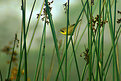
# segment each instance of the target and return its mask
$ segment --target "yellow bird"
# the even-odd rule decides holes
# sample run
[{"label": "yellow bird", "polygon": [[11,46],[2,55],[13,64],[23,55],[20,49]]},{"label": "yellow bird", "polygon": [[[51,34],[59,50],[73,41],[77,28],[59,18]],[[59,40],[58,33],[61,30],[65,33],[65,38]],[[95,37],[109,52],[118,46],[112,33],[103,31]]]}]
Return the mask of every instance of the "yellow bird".
[{"label": "yellow bird", "polygon": [[[71,34],[73,31],[75,24],[71,24],[73,25],[69,25],[68,28],[68,35],[72,35]],[[67,27],[63,27],[65,28],[61,28],[60,31],[61,34],[66,35],[67,31]],[[82,19],[79,20],[79,21],[80,22]]]}]

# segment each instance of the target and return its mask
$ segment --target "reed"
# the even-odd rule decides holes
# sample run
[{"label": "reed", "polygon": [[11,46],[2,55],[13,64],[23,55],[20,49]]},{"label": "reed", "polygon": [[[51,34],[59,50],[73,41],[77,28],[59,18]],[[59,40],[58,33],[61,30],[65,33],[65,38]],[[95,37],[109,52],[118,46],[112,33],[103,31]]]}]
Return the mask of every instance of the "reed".
[{"label": "reed", "polygon": [[[117,0],[112,0],[114,1],[108,0],[81,0],[82,6],[82,7],[78,16],[75,23],[72,33],[68,35],[71,18],[70,19],[71,7],[70,0],[67,0],[67,4],[63,4],[67,7],[66,10],[66,20],[67,18],[66,29],[67,27],[65,38],[65,43],[63,44],[58,45],[58,38],[56,33],[56,29],[54,23],[52,15],[51,10],[50,4],[54,1],[50,2],[47,0],[43,0],[37,20],[31,37],[30,42],[27,49],[27,36],[30,28],[30,24],[32,19],[32,17],[37,0],[34,0],[28,21],[26,21],[26,4],[27,6],[26,0],[21,0],[22,8],[22,23],[20,41],[20,52],[19,50],[20,55],[19,60],[18,71],[16,77],[16,81],[21,81],[21,69],[25,68],[24,69],[24,81],[28,81],[28,62],[29,64],[27,54],[28,56],[31,49],[30,49],[32,45],[33,40],[35,36],[36,30],[38,26],[40,19],[42,15],[42,11],[43,11],[45,16],[43,22],[44,20],[43,31],[41,37],[40,46],[38,52],[38,56],[36,64],[35,72],[34,77],[32,77],[34,81],[51,81],[51,76],[55,78],[54,79],[53,81],[71,81],[71,75],[73,75],[71,72],[73,65],[75,68],[77,77],[78,78],[74,80],[83,81],[87,79],[90,81],[108,81],[107,74],[112,75],[112,81],[120,81],[120,77],[118,61],[118,56],[116,51],[120,36],[121,32],[121,25],[118,26],[116,22],[117,16],[117,12],[116,14],[117,8]],[[46,70],[45,68],[47,64],[46,59],[49,56],[45,53],[49,50],[45,50],[48,46],[46,42],[47,38],[47,35],[48,31],[46,30],[47,26],[47,24],[50,25],[54,46],[54,50],[52,55],[49,70],[47,78],[46,75]],[[80,54],[80,50],[78,50],[78,49],[83,39],[85,33],[86,35],[87,33],[87,40],[86,40],[88,47],[87,45],[87,49],[85,45],[85,52],[84,50],[83,53],[81,48],[81,53],[79,56],[78,51],[79,51]],[[104,54],[108,51],[105,51],[105,43],[106,45],[105,39],[105,35],[108,33],[110,35],[111,39],[108,40],[111,41],[111,47],[109,47],[109,49],[108,54]],[[77,31],[76,29],[80,20],[80,18],[83,22],[83,18],[86,18],[86,23],[84,29],[80,35],[80,31],[82,23],[80,25]],[[12,63],[13,54],[12,54],[8,72],[7,81],[10,79]],[[85,62],[84,65],[81,65],[81,63],[77,57],[80,56],[79,58],[84,58]],[[55,69],[52,68],[56,65],[54,65],[54,60],[57,58],[58,64],[57,68]],[[113,73],[109,74],[109,70],[111,66],[112,68]],[[106,27],[109,28],[110,33],[108,32],[105,33]],[[12,52],[14,52],[15,45],[15,41],[14,39],[14,43]],[[1,81],[2,81],[2,77],[1,70],[0,71],[0,76]],[[72,50],[70,57],[68,54],[70,53],[70,49]],[[57,56],[57,57],[54,57],[55,52]],[[53,76],[52,76],[53,71],[55,72],[56,71]],[[83,66],[81,70],[79,66]],[[60,48],[63,47],[64,51]],[[96,13],[98,15],[95,17]],[[26,26],[26,22],[28,22],[27,24]],[[70,48],[68,47],[70,46],[72,47]],[[107,58],[103,57],[107,56]],[[65,65],[63,64],[65,61]],[[109,25],[109,27],[106,26]],[[21,64],[23,63],[24,65]],[[71,41],[71,45],[70,44]],[[111,65],[112,62],[112,66]]]}]

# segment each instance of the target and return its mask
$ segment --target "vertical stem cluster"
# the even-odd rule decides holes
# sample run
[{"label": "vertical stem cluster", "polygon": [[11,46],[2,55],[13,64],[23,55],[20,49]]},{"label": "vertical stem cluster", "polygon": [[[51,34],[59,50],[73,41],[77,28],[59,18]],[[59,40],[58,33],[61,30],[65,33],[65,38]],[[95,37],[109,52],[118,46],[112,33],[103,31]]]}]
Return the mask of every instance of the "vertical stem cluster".
[{"label": "vertical stem cluster", "polygon": [[[86,74],[87,68],[88,66],[89,74],[89,81],[105,81],[107,76],[111,61],[113,61],[113,72],[112,77],[113,75],[113,81],[115,81],[117,78],[117,81],[121,81],[120,80],[118,69],[116,54],[116,47],[121,31],[120,29],[121,25],[119,27],[117,33],[116,30],[116,5],[117,7],[116,1],[118,0],[114,0],[114,17],[112,17],[112,10],[111,10],[113,5],[111,5],[111,0],[103,0],[103,7],[100,0],[96,2],[98,3],[99,1],[99,17],[97,21],[94,22],[97,22],[98,20],[98,24],[96,28],[96,32],[94,35],[93,28],[93,12],[94,8],[92,4],[90,7],[90,3],[89,0],[86,0],[85,4],[84,5],[83,0],[81,0],[83,7],[80,13],[74,26],[74,28],[69,38],[68,40],[68,38],[69,20],[69,6],[70,0],[67,0],[67,18],[66,43],[66,48],[63,55],[62,60],[60,58],[59,48],[58,46],[56,34],[52,17],[52,15],[50,12],[50,8],[48,4],[48,0],[44,0],[43,3],[39,16],[39,17],[35,26],[29,46],[28,50],[27,52],[26,44],[26,40],[29,27],[31,18],[32,16],[33,10],[35,6],[36,0],[34,0],[28,23],[26,29],[26,0],[21,0],[22,2],[22,26],[21,33],[20,52],[20,59],[16,81],[20,81],[21,70],[21,66],[23,54],[24,54],[24,72],[25,70],[24,77],[24,81],[27,81],[27,55],[29,51],[35,34],[39,21],[40,15],[42,12],[42,10],[45,2],[46,9],[46,13],[48,17],[54,42],[59,66],[55,81],[58,81],[59,73],[61,72],[62,81],[68,81],[68,77],[67,77],[69,74],[67,67],[68,68],[67,64],[68,65],[67,52],[70,42],[72,43],[73,53],[75,55],[73,55],[77,72],[78,78],[79,81],[83,81]],[[86,64],[83,69],[82,76],[80,76],[80,73],[76,56],[76,49],[78,48],[80,40],[81,40],[84,33],[86,29],[86,26],[81,36],[80,37],[79,41],[77,41],[77,45],[75,49],[75,47],[72,37],[75,31],[76,27],[79,22],[81,16],[84,11],[85,13],[88,24],[87,23],[88,29],[88,39],[89,57],[89,63],[88,65]],[[44,81],[45,79],[45,54],[46,36],[46,19],[45,17],[45,22],[41,40],[39,52],[35,74],[34,79],[34,81],[38,81],[39,79],[40,69],[42,73],[41,77],[41,81]],[[102,25],[101,14],[104,22],[108,18],[110,32],[111,38],[112,46],[108,55],[108,57],[105,62],[103,57],[104,57],[104,34],[104,29],[105,25],[103,23],[103,27]],[[7,80],[9,80],[11,67],[12,59],[11,57],[11,60],[9,68]],[[65,77],[64,77],[62,69],[62,66],[65,59]],[[94,69],[92,68],[96,68],[95,73],[95,77],[93,71]],[[87,4],[87,11],[86,11],[85,7]],[[14,52],[15,45],[14,43],[13,50]],[[24,41],[23,43],[23,47],[22,45],[22,41]],[[94,2],[94,0],[90,0],[93,2]],[[41,49],[42,51],[42,56],[41,53]],[[43,44],[43,48],[42,50],[42,46]],[[42,68],[41,70],[41,66],[42,64]],[[101,8],[101,6],[102,7],[102,11]],[[70,68],[71,66],[71,65],[69,66]],[[13,58],[13,53],[12,56]],[[109,10],[108,8],[109,6]],[[114,20],[114,24],[113,22]],[[95,59],[96,57],[96,61]]]},{"label": "vertical stem cluster", "polygon": [[116,70],[117,81],[119,81],[119,75],[117,65],[116,53],[115,44],[115,29],[116,15],[116,0],[115,0],[114,13],[114,26],[113,28],[112,17],[111,4],[110,0],[109,1],[109,10],[110,14],[109,12],[110,18],[110,24],[109,22],[110,26],[110,30],[111,36],[112,45],[114,46],[113,51],[113,81],[115,81],[115,72]]}]

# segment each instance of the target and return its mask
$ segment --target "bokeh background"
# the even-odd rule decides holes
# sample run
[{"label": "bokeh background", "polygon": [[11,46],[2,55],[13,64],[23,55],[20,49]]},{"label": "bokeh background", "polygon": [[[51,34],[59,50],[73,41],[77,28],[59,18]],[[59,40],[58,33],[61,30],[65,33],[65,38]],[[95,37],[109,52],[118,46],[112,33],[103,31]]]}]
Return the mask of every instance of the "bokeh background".
[{"label": "bokeh background", "polygon": [[[10,41],[14,40],[15,33],[17,33],[19,41],[20,39],[21,24],[22,18],[21,20],[22,15],[21,6],[21,0],[0,0],[0,50],[1,50],[6,46],[8,45]],[[65,36],[63,35],[59,32],[60,28],[65,27],[66,25],[66,14],[64,13],[63,4],[67,1],[65,0],[54,0],[54,2],[55,3],[51,4],[52,9],[51,13],[52,13],[53,20],[56,32],[57,38],[59,40],[65,41]],[[28,76],[29,76],[32,81],[35,70],[36,65],[39,49],[39,45],[40,43],[43,26],[43,21],[41,20],[40,19],[39,23],[32,45],[30,52],[28,56]],[[47,29],[46,36],[47,34],[46,47],[46,63],[45,68],[46,66],[45,73],[49,72],[48,71],[48,67],[50,64],[51,57],[53,52],[54,46],[53,40],[51,32],[49,25],[48,24],[46,31]],[[70,24],[71,24],[75,23],[82,8],[81,0],[70,0]],[[42,0],[37,0],[32,17],[32,18],[28,35],[27,40],[27,46],[29,45],[30,39],[32,35],[33,30],[37,21],[37,15],[40,11],[42,3]],[[0,52],[0,69],[4,80],[7,76],[8,68],[9,64],[7,64],[7,61],[10,60],[10,56],[9,56],[5,53],[1,51]],[[85,61],[81,58],[79,57],[80,53],[81,53],[85,50],[84,45],[84,43],[87,47],[87,29],[86,32],[83,37],[80,43],[80,45],[77,52],[76,52],[79,64],[80,69],[81,71],[84,66],[83,65]],[[105,43],[105,57],[103,58],[107,58],[106,53],[107,55],[109,51],[112,44],[111,45],[111,41],[109,29],[108,25],[106,23],[105,37],[104,39]],[[27,0],[27,4],[26,23],[28,22],[29,16],[33,2],[35,1],[33,0]],[[88,23],[87,22],[85,15],[84,15],[81,23],[81,27],[79,35],[80,36],[86,25],[84,25]],[[121,36],[119,39],[119,65],[121,68]],[[72,71],[71,76],[78,78],[76,77],[78,76],[73,74],[74,73],[76,74],[74,68],[75,70],[75,64],[72,68]],[[117,10],[121,10],[120,4],[121,2],[121,0],[117,0]],[[94,15],[95,17],[98,13],[98,7],[93,7],[95,8]],[[54,79],[54,76],[57,70],[57,69],[53,72],[51,79],[51,81]],[[70,49],[69,53],[73,52],[72,51],[72,48],[70,44],[69,50]],[[121,15],[117,14],[117,18],[120,18],[121,16]],[[54,68],[56,68],[57,68],[57,63],[55,63]],[[112,67],[111,67],[109,72],[111,73],[112,71]],[[71,81],[76,81],[76,80],[72,78]],[[116,24],[116,27],[119,27],[119,24]],[[19,48],[15,50],[17,50],[18,54],[19,52]],[[112,79],[110,76],[109,81],[113,80]],[[57,60],[56,55],[55,56],[55,60]],[[95,4],[96,4],[96,0],[95,0]],[[112,11],[113,13],[113,8]],[[18,61],[19,63],[19,58]],[[121,70],[120,71],[121,73]]]}]

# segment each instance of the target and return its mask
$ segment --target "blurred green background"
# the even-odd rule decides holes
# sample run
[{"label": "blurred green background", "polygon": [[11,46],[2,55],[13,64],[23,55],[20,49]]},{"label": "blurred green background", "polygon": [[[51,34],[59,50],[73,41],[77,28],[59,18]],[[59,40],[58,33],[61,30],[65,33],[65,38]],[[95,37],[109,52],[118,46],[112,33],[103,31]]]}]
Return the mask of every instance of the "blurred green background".
[{"label": "blurred green background", "polygon": [[[1,50],[6,46],[8,45],[10,41],[14,40],[14,36],[16,32],[18,35],[19,40],[20,39],[21,23],[22,12],[21,9],[21,0],[0,0],[0,50]],[[66,14],[64,13],[63,4],[67,1],[65,0],[54,0],[54,2],[55,3],[51,4],[52,9],[51,13],[52,13],[53,20],[56,32],[57,38],[59,40],[63,40],[63,43],[65,40],[65,36],[59,33],[60,28],[67,26],[66,25]],[[32,78],[29,79],[33,80],[33,77],[35,70],[38,54],[42,31],[43,27],[43,23],[42,20],[40,20],[33,43],[31,48],[30,53],[28,56],[28,76]],[[47,27],[46,53],[46,56],[45,61],[47,65],[45,65],[46,69],[45,68],[45,73],[49,72],[47,67],[49,67],[51,58],[53,52],[54,46],[53,39],[51,33],[51,31],[49,25]],[[81,0],[70,0],[70,22],[71,24],[75,23],[82,8]],[[37,0],[32,17],[32,21],[31,22],[29,31],[27,39],[27,46],[29,45],[30,39],[32,35],[33,30],[37,21],[37,15],[40,11],[41,6],[42,2],[41,0]],[[6,55],[4,52],[0,51],[0,69],[3,75],[3,78],[4,80],[7,76],[8,66],[7,61],[10,60],[10,56]],[[85,50],[84,45],[84,43],[87,47],[87,29],[86,32],[83,37],[80,43],[80,45],[77,52],[76,52],[79,64],[79,67],[82,73],[83,66],[84,67],[83,65],[85,62],[79,55]],[[108,24],[106,24],[105,33],[105,39],[104,37],[105,45],[104,49],[105,53],[105,57],[103,58],[107,58],[107,54],[109,53],[110,48],[112,44],[111,43],[110,33],[109,31]],[[33,0],[27,0],[27,7],[26,20],[28,23],[29,16],[33,2],[35,1]],[[87,23],[85,15],[84,16],[81,24],[81,28],[79,36],[80,36],[85,27],[85,23],[86,25]],[[121,68],[121,66],[121,44],[121,38],[120,36],[119,43],[119,64]],[[71,75],[71,76],[75,77],[70,80],[72,81],[76,81],[74,78],[77,77],[75,70],[75,65],[71,68],[73,69]],[[51,81],[54,79],[54,75],[56,75],[57,67],[57,63],[55,63],[55,67],[53,68],[56,68],[53,73],[51,79]],[[121,0],[116,0],[118,1],[117,6],[117,10],[121,10],[120,4],[121,2]],[[95,17],[98,13],[98,9],[97,7],[93,7],[96,9],[94,13],[94,15]],[[72,48],[70,44],[69,50],[70,49],[69,53],[73,52],[72,51]],[[117,14],[117,18],[121,18],[121,15]],[[111,73],[112,71],[112,64],[109,72]],[[111,77],[107,79],[110,81],[113,79]],[[116,27],[119,27],[119,24],[116,24]],[[57,60],[56,55],[55,56],[55,60]],[[96,4],[96,0],[95,0],[95,4]],[[19,53],[19,49],[15,49],[18,50]],[[75,75],[73,74],[74,72],[75,74]],[[113,8],[112,11],[113,13]],[[109,74],[108,77],[110,76]],[[19,60],[18,61],[19,63]],[[121,70],[120,71],[121,73]]]}]

